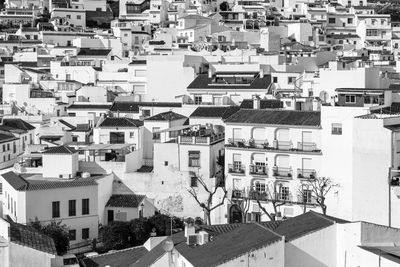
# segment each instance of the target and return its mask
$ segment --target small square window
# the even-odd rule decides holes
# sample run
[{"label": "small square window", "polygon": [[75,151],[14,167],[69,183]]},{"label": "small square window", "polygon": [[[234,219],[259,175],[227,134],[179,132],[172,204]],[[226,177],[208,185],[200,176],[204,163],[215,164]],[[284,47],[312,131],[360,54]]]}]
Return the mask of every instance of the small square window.
[{"label": "small square window", "polygon": [[130,138],[134,138],[134,132],[130,132]]},{"label": "small square window", "polygon": [[193,187],[197,187],[198,185],[197,184],[198,180],[197,182],[197,177],[193,176],[191,178],[191,185],[189,186]]},{"label": "small square window", "polygon": [[164,166],[168,166],[168,161],[164,161]]},{"label": "small square window", "polygon": [[349,103],[353,104],[356,103],[356,96],[354,95],[346,95],[345,98],[345,103]]},{"label": "small square window", "polygon": [[342,135],[342,124],[340,123],[332,123],[332,135]]},{"label": "small square window", "polygon": [[273,83],[278,83],[278,77],[273,77]]}]

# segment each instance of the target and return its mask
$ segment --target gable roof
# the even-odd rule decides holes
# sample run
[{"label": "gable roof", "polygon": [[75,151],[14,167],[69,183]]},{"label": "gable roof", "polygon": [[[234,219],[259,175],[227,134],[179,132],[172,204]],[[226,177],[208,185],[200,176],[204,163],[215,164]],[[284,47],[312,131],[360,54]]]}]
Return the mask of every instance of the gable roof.
[{"label": "gable roof", "polygon": [[42,153],[44,154],[73,154],[77,152],[74,148],[62,145],[62,146],[53,147],[49,148]]},{"label": "gable roof", "polygon": [[31,175],[33,176],[32,180],[29,176],[25,178],[11,171],[0,175],[6,182],[12,186],[15,190],[22,191],[46,190],[50,189],[65,188],[79,187],[88,186],[96,186],[98,185],[96,181],[99,177],[82,178],[70,179],[34,179],[43,177],[40,175]]},{"label": "gable roof", "polygon": [[172,111],[170,111],[166,112],[160,113],[146,119],[144,120],[155,121],[171,121],[183,119],[187,119],[187,117],[180,114],[176,113]]},{"label": "gable roof", "polygon": [[11,133],[9,134],[4,133],[0,133],[0,143],[10,142],[11,141],[19,139],[17,138],[13,135]]},{"label": "gable roof", "polygon": [[144,102],[124,101],[114,101],[111,107],[110,106],[110,111],[116,112],[133,113],[138,113],[139,111],[139,107],[182,107],[182,103],[174,102]]},{"label": "gable roof", "polygon": [[[270,99],[260,99],[260,109],[268,109],[283,108],[283,104],[280,100]],[[240,107],[242,109],[253,109],[254,107],[254,101],[251,99],[244,99],[241,104]]]},{"label": "gable roof", "polygon": [[321,125],[321,113],[313,111],[303,111],[285,110],[263,109],[241,109],[225,120],[226,123],[258,124],[281,125],[306,126],[311,126],[316,127]]},{"label": "gable roof", "polygon": [[26,189],[28,185],[28,183],[25,179],[18,175],[14,172],[12,170],[1,175],[7,182],[9,184],[15,189],[21,191]]},{"label": "gable roof", "polygon": [[3,118],[3,125],[14,128],[14,129],[18,129],[22,130],[27,131],[35,129],[35,127],[27,122],[21,119],[9,118]]},{"label": "gable roof", "polygon": [[266,246],[282,239],[282,237],[267,228],[255,223],[251,223],[247,224],[243,224],[229,232],[221,234],[215,237],[214,240],[205,244],[200,246],[190,247],[184,242],[177,245],[176,248],[193,266],[200,267],[216,266],[225,263],[246,253]]},{"label": "gable roof", "polygon": [[261,89],[259,90],[265,89],[266,91],[268,87],[271,83],[271,77],[270,75],[266,75],[265,74],[263,78],[258,77],[260,76],[255,77],[251,84],[240,85],[236,84],[229,85],[227,84],[218,84],[212,83],[213,79],[208,77],[208,74],[200,74],[189,84],[187,88],[188,90],[195,89],[221,89],[225,91],[226,90],[233,90],[242,89],[247,91],[248,90]]},{"label": "gable roof", "polygon": [[146,248],[142,246],[137,246],[139,247],[134,247],[130,248],[107,253],[82,259],[86,267],[103,267],[107,266],[118,267],[125,267],[135,262],[148,252]]},{"label": "gable roof", "polygon": [[126,194],[114,194],[113,196],[112,194],[106,205],[106,207],[120,207],[133,208],[137,208],[141,202],[145,199],[146,195]]},{"label": "gable roof", "polygon": [[226,106],[222,107],[199,107],[189,116],[192,118],[196,117],[197,118],[220,118],[225,119],[227,118],[239,110],[240,108],[236,106]]},{"label": "gable roof", "polygon": [[85,48],[81,48],[78,53],[77,55],[80,56],[107,56],[111,51],[111,49],[99,49]]},{"label": "gable roof", "polygon": [[139,120],[123,117],[116,117],[118,118],[112,117],[107,117],[102,121],[98,127],[138,127],[143,126],[143,122]]},{"label": "gable roof", "polygon": [[40,233],[35,229],[31,227],[16,223],[10,221],[10,241],[17,244],[35,249],[36,250],[48,253],[56,256],[56,250],[54,242],[52,238]]}]

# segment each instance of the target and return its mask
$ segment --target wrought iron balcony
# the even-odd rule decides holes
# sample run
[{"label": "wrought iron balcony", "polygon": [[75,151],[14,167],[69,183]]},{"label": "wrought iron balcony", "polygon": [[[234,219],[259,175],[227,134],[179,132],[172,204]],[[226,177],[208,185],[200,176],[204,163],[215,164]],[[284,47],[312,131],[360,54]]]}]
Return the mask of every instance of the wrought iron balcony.
[{"label": "wrought iron balcony", "polygon": [[292,168],[290,167],[279,167],[275,166],[273,169],[273,175],[278,178],[283,178],[292,179],[293,173]]},{"label": "wrought iron balcony", "polygon": [[297,171],[298,175],[298,178],[311,179],[315,179],[316,177],[316,171],[313,169],[303,169],[299,168]]},{"label": "wrought iron balcony", "polygon": [[253,165],[249,165],[249,173],[253,175],[257,175],[264,176],[268,177],[268,168],[267,166]]},{"label": "wrought iron balcony", "polygon": [[306,151],[313,152],[319,151],[321,150],[317,149],[316,143],[310,142],[298,142],[298,144],[297,149],[302,151]]},{"label": "wrought iron balcony", "polygon": [[228,172],[230,173],[241,174],[245,174],[245,165],[243,164],[228,164]]},{"label": "wrought iron balcony", "polygon": [[293,147],[292,141],[284,141],[274,140],[273,142],[273,146],[275,149],[282,150],[291,150]]}]

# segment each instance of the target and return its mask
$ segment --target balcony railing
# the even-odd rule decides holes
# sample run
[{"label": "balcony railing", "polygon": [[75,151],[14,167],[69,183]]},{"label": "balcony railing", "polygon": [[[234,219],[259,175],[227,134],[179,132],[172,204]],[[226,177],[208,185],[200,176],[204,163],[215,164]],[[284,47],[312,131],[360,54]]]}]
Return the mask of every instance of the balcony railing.
[{"label": "balcony railing", "polygon": [[241,174],[245,174],[245,165],[243,164],[228,164],[228,172],[231,173]]},{"label": "balcony railing", "polygon": [[292,142],[290,141],[284,141],[274,140],[273,143],[273,147],[280,150],[291,150],[293,146]]},{"label": "balcony railing", "polygon": [[218,134],[214,134],[207,136],[185,136],[183,135],[178,137],[179,141],[179,143],[184,144],[211,144],[222,140],[225,138],[224,133],[220,133]]},{"label": "balcony railing", "polygon": [[253,175],[255,175],[268,176],[268,168],[267,166],[253,165],[249,165],[249,173]]},{"label": "balcony railing", "polygon": [[302,204],[307,203],[305,204],[311,205],[315,205],[317,204],[314,198],[312,197],[306,197],[302,195],[297,195],[297,203]]},{"label": "balcony railing", "polygon": [[232,198],[242,198],[246,197],[246,193],[245,190],[241,190],[235,189],[232,192]]},{"label": "balcony railing", "polygon": [[235,147],[249,149],[277,150],[292,151],[296,151],[311,152],[320,153],[322,150],[318,149],[316,144],[312,142],[298,142],[297,147],[293,146],[292,141],[284,141],[274,140],[271,144],[266,140],[259,140],[251,139],[247,140],[243,139],[229,138],[226,146],[231,147]]},{"label": "balcony railing", "polygon": [[312,142],[298,142],[298,147],[297,145],[298,150],[305,151],[316,151],[317,149],[316,144]]},{"label": "balcony railing", "polygon": [[273,169],[273,175],[280,178],[284,178],[291,179],[293,175],[293,172],[291,167],[276,167],[276,165]]},{"label": "balcony railing", "polygon": [[313,169],[303,169],[299,168],[297,171],[298,175],[298,178],[311,179],[315,179],[316,177],[316,171]]}]

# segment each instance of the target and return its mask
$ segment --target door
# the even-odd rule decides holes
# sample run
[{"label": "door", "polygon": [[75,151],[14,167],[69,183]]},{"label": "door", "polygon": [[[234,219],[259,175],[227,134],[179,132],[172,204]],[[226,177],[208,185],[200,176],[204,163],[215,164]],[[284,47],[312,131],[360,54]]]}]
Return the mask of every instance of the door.
[{"label": "door", "polygon": [[308,131],[303,131],[302,134],[302,142],[300,147],[299,148],[299,149],[307,151],[309,151],[313,150],[312,143],[312,132]]},{"label": "door", "polygon": [[233,131],[233,141],[241,141],[242,139],[241,128],[234,128]]},{"label": "door", "polygon": [[108,223],[115,221],[114,220],[114,211],[112,210],[108,210],[108,217],[107,215],[108,221],[107,219]]}]

